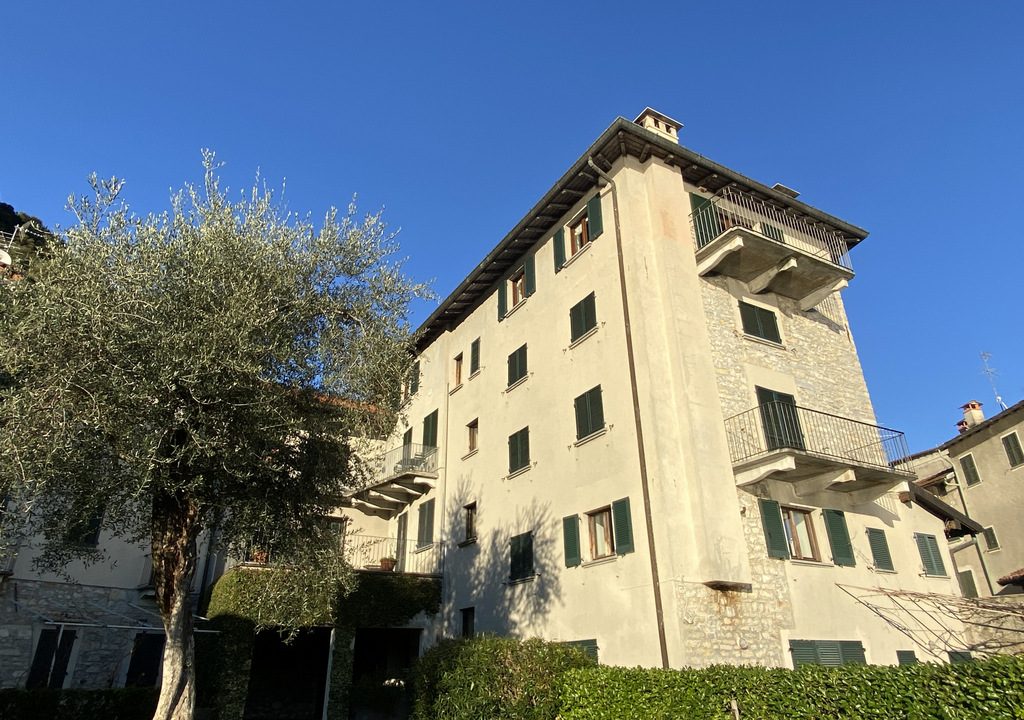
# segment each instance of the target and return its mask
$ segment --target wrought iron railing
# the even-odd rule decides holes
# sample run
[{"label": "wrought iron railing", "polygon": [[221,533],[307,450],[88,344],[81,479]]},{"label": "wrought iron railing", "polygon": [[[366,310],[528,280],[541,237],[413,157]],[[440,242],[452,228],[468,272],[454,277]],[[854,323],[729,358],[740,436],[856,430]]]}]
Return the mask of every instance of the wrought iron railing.
[{"label": "wrought iron railing", "polygon": [[415,444],[407,444],[392,449],[384,453],[377,462],[379,463],[376,474],[377,479],[386,479],[409,473],[421,473],[432,474],[437,472],[438,447]]},{"label": "wrought iron railing", "polygon": [[788,449],[800,450],[818,455],[875,467],[905,471],[909,471],[907,460],[909,453],[904,434],[895,430],[782,402],[768,402],[727,419],[725,423],[732,462],[737,463],[777,450]]},{"label": "wrought iron railing", "polygon": [[343,551],[348,562],[354,569],[376,570],[418,574],[441,575],[443,558],[440,544],[435,542],[422,545],[415,540],[392,538],[351,533],[344,536]]},{"label": "wrought iron railing", "polygon": [[759,200],[748,194],[726,187],[707,202],[691,213],[690,217],[697,250],[702,249],[731,227],[743,227],[754,231],[777,243],[790,246],[844,268],[852,270],[846,240],[840,232],[812,224],[775,206]]}]

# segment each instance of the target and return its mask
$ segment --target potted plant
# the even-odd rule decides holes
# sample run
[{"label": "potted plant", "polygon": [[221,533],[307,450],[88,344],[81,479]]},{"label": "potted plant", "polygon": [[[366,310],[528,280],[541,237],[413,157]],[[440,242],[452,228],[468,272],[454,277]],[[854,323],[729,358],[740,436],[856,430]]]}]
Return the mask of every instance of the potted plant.
[{"label": "potted plant", "polygon": [[397,558],[388,556],[390,557],[384,557],[380,559],[380,566],[382,570],[392,572],[394,571],[397,564]]}]

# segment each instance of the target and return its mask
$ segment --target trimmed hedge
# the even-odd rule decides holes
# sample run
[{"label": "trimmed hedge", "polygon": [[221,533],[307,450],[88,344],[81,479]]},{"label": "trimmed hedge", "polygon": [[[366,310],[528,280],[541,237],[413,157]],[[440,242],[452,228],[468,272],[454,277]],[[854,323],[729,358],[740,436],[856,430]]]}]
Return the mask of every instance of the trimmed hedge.
[{"label": "trimmed hedge", "polygon": [[786,720],[833,718],[864,720],[987,720],[1024,718],[1024,655],[956,665],[923,664],[903,666],[847,666],[836,668],[803,666],[797,670],[720,666],[697,670],[671,670],[607,667],[570,670],[560,677],[561,720],[657,720],[673,718],[692,720],[724,720],[732,717],[727,705],[735,698],[743,719]]},{"label": "trimmed hedge", "polygon": [[158,691],[151,688],[124,688],[103,690],[9,689],[0,690],[0,717],[4,720],[52,720],[56,717],[65,720],[151,720],[157,704]]},{"label": "trimmed hedge", "polygon": [[577,648],[535,639],[523,641],[496,636],[479,636],[471,639],[444,640],[427,651],[416,666],[414,679],[415,695],[414,717],[420,720],[479,720],[489,718],[508,720],[552,720],[559,712],[559,677],[569,669],[593,667],[594,661]]}]

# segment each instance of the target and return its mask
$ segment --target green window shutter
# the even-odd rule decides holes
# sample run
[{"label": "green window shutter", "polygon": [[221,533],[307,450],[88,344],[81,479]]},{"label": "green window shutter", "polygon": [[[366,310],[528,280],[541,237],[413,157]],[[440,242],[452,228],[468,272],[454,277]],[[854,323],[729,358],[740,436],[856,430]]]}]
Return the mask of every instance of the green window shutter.
[{"label": "green window shutter", "polygon": [[587,395],[585,394],[576,398],[574,402],[577,431],[577,439],[580,439],[589,434],[589,412],[587,399]]},{"label": "green window shutter", "polygon": [[480,368],[480,339],[478,338],[471,343],[470,372],[472,374],[476,373]]},{"label": "green window shutter", "polygon": [[587,640],[567,641],[562,644],[572,647],[576,647],[592,658],[595,662],[599,662],[598,655],[598,647],[596,639],[585,639]]},{"label": "green window shutter", "polygon": [[790,640],[789,643],[794,669],[803,665],[818,664],[817,645],[815,641],[800,640]]},{"label": "green window shutter", "polygon": [[977,598],[978,594],[972,570],[968,570],[958,571],[957,575],[962,594],[965,598]]},{"label": "green window shutter", "polygon": [[563,267],[565,261],[565,237],[564,228],[560,228],[553,237],[554,259],[554,267],[556,273]]},{"label": "green window shutter", "polygon": [[423,448],[437,448],[438,410],[437,409],[424,418],[423,426],[422,441]]},{"label": "green window shutter", "polygon": [[838,510],[824,509],[823,513],[826,529],[832,552],[832,557],[834,565],[852,567],[856,564],[853,550],[844,513]]},{"label": "green window shutter", "polygon": [[952,664],[960,664],[969,663],[973,661],[972,653],[968,651],[948,651],[949,662]]},{"label": "green window shutter", "polygon": [[533,567],[533,542],[532,533],[528,532],[512,537],[510,543],[511,547],[510,580],[516,580],[523,579],[534,574]]},{"label": "green window shutter", "polygon": [[894,570],[894,567],[884,530],[873,528],[868,528],[867,532],[869,545],[872,552],[873,562],[876,569],[890,571]]},{"label": "green window shutter", "polygon": [[514,472],[529,465],[529,428],[524,428],[509,437],[509,473]]},{"label": "green window shutter", "polygon": [[594,240],[602,234],[603,230],[603,223],[601,205],[601,197],[600,193],[587,202],[587,217],[589,236],[590,241]]},{"label": "green window shutter", "polygon": [[581,564],[580,534],[579,529],[579,517],[575,515],[563,517],[563,532],[565,563],[565,567],[575,567]]},{"label": "green window shutter", "polygon": [[582,303],[579,303],[570,308],[571,341],[574,341],[584,334],[585,330],[585,318]]},{"label": "green window shutter", "polygon": [[417,546],[422,546],[424,544],[425,515],[426,505],[425,503],[418,506],[417,535]]},{"label": "green window shutter", "polygon": [[601,387],[600,385],[588,391],[589,399],[589,407],[590,413],[591,431],[595,432],[605,427],[605,422],[603,412],[603,401]]},{"label": "green window shutter", "polygon": [[946,575],[944,564],[938,546],[935,536],[926,534],[916,533],[915,538],[924,568],[927,575],[942,576]]},{"label": "green window shutter", "polygon": [[899,665],[909,665],[918,664],[918,660],[915,651],[911,650],[898,650],[896,654]]},{"label": "green window shutter", "polygon": [[510,386],[517,381],[526,376],[528,370],[527,365],[527,346],[523,345],[508,356],[508,385]]},{"label": "green window shutter", "polygon": [[420,365],[419,361],[415,361],[410,371],[409,382],[409,394],[414,395],[418,392],[420,376]]},{"label": "green window shutter", "polygon": [[413,441],[413,427],[409,427],[403,435],[403,447],[408,447],[412,445]]},{"label": "green window shutter", "polygon": [[529,297],[536,292],[535,262],[532,254],[525,258],[524,263],[524,291],[525,297]]},{"label": "green window shutter", "polygon": [[498,320],[501,321],[507,313],[507,283],[503,279],[498,288],[497,301],[497,310]]},{"label": "green window shutter", "polygon": [[432,499],[421,504],[418,509],[417,546],[422,547],[431,544],[433,540],[434,506],[434,500]]},{"label": "green window shutter", "polygon": [[615,550],[618,555],[623,555],[635,551],[629,497],[613,502],[612,507],[612,516]]},{"label": "green window shutter", "polygon": [[991,527],[984,528],[982,534],[984,538],[986,546],[986,550],[992,551],[1000,548],[999,540],[992,525]]},{"label": "green window shutter", "polygon": [[721,223],[712,201],[690,192],[691,214],[698,248],[703,248],[722,233]]},{"label": "green window shutter", "polygon": [[973,456],[969,454],[960,459],[960,463],[964,474],[966,485],[971,486],[975,485],[981,482],[981,481]]},{"label": "green window shutter", "polygon": [[770,310],[739,301],[742,326],[745,334],[769,340],[781,344],[781,338],[778,328],[776,314]]},{"label": "green window shutter", "polygon": [[593,434],[604,427],[603,405],[600,385],[588,391],[575,399],[575,409],[578,440]]},{"label": "green window shutter", "polygon": [[836,667],[843,664],[841,645],[838,641],[832,641],[815,641],[817,652],[817,663],[824,666]]},{"label": "green window shutter", "polygon": [[741,317],[742,326],[745,334],[759,336],[759,326],[755,306],[749,304],[744,302],[740,301],[739,306]]},{"label": "green window shutter", "polygon": [[778,502],[766,499],[759,499],[759,506],[768,554],[771,558],[789,559],[790,555],[788,542],[782,518],[780,506]]},{"label": "green window shutter", "polygon": [[866,665],[865,651],[861,641],[841,641],[838,642],[841,660],[841,664],[846,665],[851,664]]},{"label": "green window shutter", "polygon": [[587,330],[596,327],[597,323],[596,314],[596,300],[595,293],[591,292],[582,302],[583,306],[584,326]]},{"label": "green window shutter", "polygon": [[1024,462],[1024,454],[1017,433],[1011,433],[1001,439],[1008,460],[1011,467],[1016,467]]}]

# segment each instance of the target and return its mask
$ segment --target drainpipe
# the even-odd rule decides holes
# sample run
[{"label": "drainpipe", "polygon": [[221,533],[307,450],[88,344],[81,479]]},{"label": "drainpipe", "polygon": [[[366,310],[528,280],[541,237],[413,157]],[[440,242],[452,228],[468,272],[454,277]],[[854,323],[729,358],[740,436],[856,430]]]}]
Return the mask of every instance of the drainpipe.
[{"label": "drainpipe", "polygon": [[[982,549],[975,537],[971,543],[958,546],[957,551],[966,548],[969,544],[973,544],[976,548],[980,565],[981,565],[985,579],[990,595],[994,596],[996,595]],[[947,457],[943,459],[948,463],[950,468],[953,472],[956,479],[952,484],[956,487],[959,499],[964,510],[964,514],[971,517],[967,503],[965,494],[956,471],[955,467],[950,459]],[[951,557],[954,550],[950,549]]]},{"label": "drainpipe", "polygon": [[595,164],[592,157],[588,157],[588,166],[596,172],[611,188],[616,242],[616,248],[628,365],[632,398],[634,422],[636,431],[640,474],[646,530],[650,561],[657,626],[662,665],[664,669],[669,669],[669,661],[665,628],[663,604],[656,552],[645,447],[637,382],[637,376],[624,267],[624,258],[616,184],[610,176]]}]

